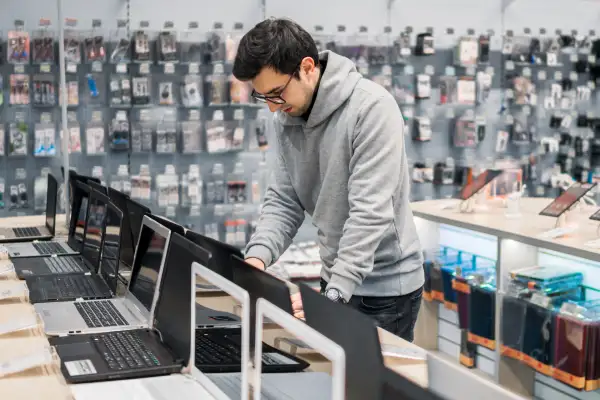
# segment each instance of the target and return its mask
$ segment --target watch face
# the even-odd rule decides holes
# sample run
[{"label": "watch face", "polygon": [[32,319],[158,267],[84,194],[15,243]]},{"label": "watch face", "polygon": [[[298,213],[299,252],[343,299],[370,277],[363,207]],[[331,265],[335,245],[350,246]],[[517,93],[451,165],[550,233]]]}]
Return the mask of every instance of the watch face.
[{"label": "watch face", "polygon": [[330,289],[326,291],[326,297],[333,301],[337,302],[338,301],[341,299],[341,295],[339,291],[336,289]]}]

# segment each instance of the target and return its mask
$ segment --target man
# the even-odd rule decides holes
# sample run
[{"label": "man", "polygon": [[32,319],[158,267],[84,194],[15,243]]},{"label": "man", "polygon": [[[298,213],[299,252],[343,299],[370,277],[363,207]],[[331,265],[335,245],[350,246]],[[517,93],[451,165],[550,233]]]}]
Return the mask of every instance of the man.
[{"label": "man", "polygon": [[[373,317],[378,325],[411,341],[420,303],[424,278],[422,253],[409,203],[409,173],[403,140],[403,119],[394,98],[382,87],[362,77],[349,59],[329,51],[319,53],[312,36],[292,20],[268,19],[258,24],[241,39],[232,72],[238,80],[251,82],[255,99],[268,103],[269,110],[274,113],[278,157],[274,183],[268,188],[257,228],[246,249],[247,262],[258,268],[269,267],[289,247],[307,212],[318,229],[318,240],[323,266],[321,274],[321,292],[331,300],[346,303]],[[293,305],[296,316],[303,317],[301,298],[295,296]]]}]

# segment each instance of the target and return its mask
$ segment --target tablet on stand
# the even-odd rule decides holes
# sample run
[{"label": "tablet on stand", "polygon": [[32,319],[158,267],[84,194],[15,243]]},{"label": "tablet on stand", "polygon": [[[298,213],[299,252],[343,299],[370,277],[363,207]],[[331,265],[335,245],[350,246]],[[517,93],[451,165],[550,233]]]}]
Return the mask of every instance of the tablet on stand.
[{"label": "tablet on stand", "polygon": [[495,179],[502,174],[502,170],[487,169],[479,174],[473,181],[463,186],[460,192],[459,197],[461,201],[459,208],[460,212],[465,213],[470,213],[475,211],[478,209],[483,209],[488,208],[483,204],[477,205],[477,200],[480,194],[483,194],[483,189]]},{"label": "tablet on stand", "polygon": [[576,183],[570,187],[539,213],[539,215],[556,218],[555,228],[540,235],[543,238],[554,238],[562,236],[575,231],[577,227],[574,225],[569,225],[567,219],[569,214],[577,205],[580,201],[590,190],[597,185],[594,183]]}]

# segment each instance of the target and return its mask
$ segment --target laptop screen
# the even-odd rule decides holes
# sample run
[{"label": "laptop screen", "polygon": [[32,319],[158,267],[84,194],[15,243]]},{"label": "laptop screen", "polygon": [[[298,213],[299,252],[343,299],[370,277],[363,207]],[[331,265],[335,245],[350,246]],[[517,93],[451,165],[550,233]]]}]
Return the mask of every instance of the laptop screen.
[{"label": "laptop screen", "polygon": [[84,230],[88,207],[88,199],[90,191],[89,186],[80,182],[76,182],[74,186],[73,200],[71,214],[71,220],[69,224],[69,246],[75,250],[80,251],[82,246]]},{"label": "laptop screen", "polygon": [[191,295],[191,266],[193,262],[198,262],[205,266],[208,261],[210,255],[204,250],[177,233],[171,235],[161,284],[160,293],[156,306],[154,326],[161,334],[162,340],[172,348],[176,354],[184,359],[186,364],[189,360],[191,334],[191,312],[190,305],[192,300]]},{"label": "laptop screen", "polygon": [[[142,222],[144,216],[151,213],[149,208],[135,201],[128,199],[127,202],[127,212],[129,216],[131,231],[132,235],[133,253],[135,253],[135,248],[137,245],[141,230]],[[133,262],[133,255],[132,257],[132,264]]]},{"label": "laptop screen", "polygon": [[106,220],[105,235],[101,253],[100,266],[100,272],[103,278],[113,293],[116,293],[118,280],[119,262],[119,251],[123,217],[122,213],[117,207],[112,204],[108,204],[106,211]]},{"label": "laptop screen", "polygon": [[87,215],[87,220],[85,228],[82,252],[83,257],[95,267],[99,265],[100,252],[104,231],[103,231],[106,215],[106,211],[108,200],[105,196],[93,190],[90,195],[90,203]]},{"label": "laptop screen", "polygon": [[159,276],[162,259],[166,250],[167,238],[154,231],[149,225],[142,224],[141,229],[137,256],[134,262],[133,271],[130,283],[129,290],[143,305],[147,310],[151,310],[153,299]]},{"label": "laptop screen", "polygon": [[122,226],[122,233],[120,243],[120,260],[129,267],[133,264],[134,252],[133,236],[131,229],[130,219],[127,207],[128,196],[121,192],[113,188],[108,188],[109,196],[111,200],[123,213]]},{"label": "laptop screen", "polygon": [[107,188],[100,183],[93,180],[89,180],[88,178],[87,183],[92,189],[96,190],[101,193],[105,195],[108,195]]},{"label": "laptop screen", "polygon": [[55,231],[57,198],[58,184],[55,177],[51,174],[48,174],[47,179],[47,189],[46,212],[46,220],[45,222],[46,226],[52,235],[54,235]]},{"label": "laptop screen", "polygon": [[233,282],[233,277],[231,263],[231,256],[236,256],[243,259],[242,251],[230,245],[189,230],[185,232],[186,238],[208,251],[211,255],[210,263],[207,267],[227,279]]}]

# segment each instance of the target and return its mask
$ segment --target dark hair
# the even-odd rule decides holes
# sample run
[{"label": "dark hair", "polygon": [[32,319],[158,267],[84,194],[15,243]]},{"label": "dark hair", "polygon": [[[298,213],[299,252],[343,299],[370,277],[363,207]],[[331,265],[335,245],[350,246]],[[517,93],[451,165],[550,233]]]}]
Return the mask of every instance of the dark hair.
[{"label": "dark hair", "polygon": [[286,19],[277,19],[271,18],[261,22],[244,35],[240,42],[233,68],[233,74],[239,81],[247,81],[256,77],[264,67],[270,67],[280,73],[298,76],[298,66],[305,57],[310,57],[318,64],[318,51],[315,43],[311,35],[299,25],[293,21]]}]

